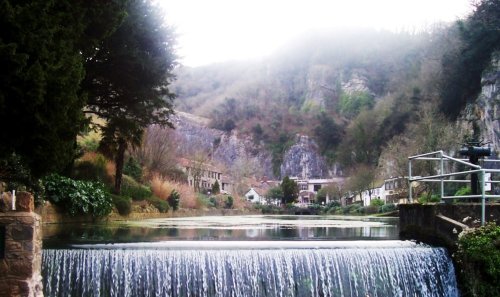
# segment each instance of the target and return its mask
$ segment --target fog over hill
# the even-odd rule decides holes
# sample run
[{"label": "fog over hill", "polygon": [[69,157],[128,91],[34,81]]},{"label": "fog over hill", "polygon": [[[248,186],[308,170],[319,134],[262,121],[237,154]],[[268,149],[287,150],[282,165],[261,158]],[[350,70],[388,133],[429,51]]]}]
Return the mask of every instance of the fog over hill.
[{"label": "fog over hill", "polygon": [[[309,177],[326,177],[345,173],[361,164],[380,168],[384,175],[400,175],[394,169],[388,168],[388,156],[397,147],[401,154],[409,154],[438,148],[449,149],[473,133],[473,128],[457,118],[468,118],[465,107],[477,97],[478,89],[461,90],[469,99],[449,102],[449,89],[458,86],[456,75],[466,61],[459,56],[465,51],[473,49],[475,45],[463,38],[467,23],[436,26],[431,30],[416,33],[363,30],[312,32],[296,40],[266,59],[250,62],[230,62],[195,68],[182,67],[177,70],[177,81],[172,87],[178,98],[176,103],[179,110],[208,118],[210,127],[244,141],[250,150],[269,155],[270,164],[263,174],[279,177],[286,175]],[[318,154],[319,158],[294,156],[304,166],[293,169],[288,158],[293,147],[305,140],[310,141],[310,150]],[[491,58],[498,45],[489,47],[488,65],[492,65]],[[470,79],[471,84],[482,78],[476,75]],[[499,108],[488,104],[490,114]],[[496,74],[489,74],[490,80]]]}]

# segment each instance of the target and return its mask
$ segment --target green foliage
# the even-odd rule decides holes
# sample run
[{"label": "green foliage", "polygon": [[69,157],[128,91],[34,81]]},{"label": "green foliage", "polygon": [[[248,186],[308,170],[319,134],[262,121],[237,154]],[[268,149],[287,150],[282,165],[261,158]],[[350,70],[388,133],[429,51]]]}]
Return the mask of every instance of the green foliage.
[{"label": "green foliage", "polygon": [[299,188],[296,182],[292,180],[287,176],[285,176],[282,181],[281,186],[281,187],[283,194],[282,204],[285,205],[295,202],[297,200],[299,192]]},{"label": "green foliage", "polygon": [[212,196],[210,198],[209,196],[208,203],[209,207],[217,208],[218,206],[218,202],[216,198],[217,197]]},{"label": "green foliage", "polygon": [[388,203],[390,204],[385,204],[380,207],[380,212],[383,213],[391,212],[397,210],[397,206],[394,204],[392,203]]},{"label": "green foliage", "polygon": [[322,112],[319,117],[319,124],[315,128],[313,132],[318,142],[320,150],[323,154],[329,156],[328,160],[333,163],[335,154],[333,153],[342,140],[343,132],[343,128],[336,124],[333,118]]},{"label": "green foliage", "polygon": [[126,216],[130,214],[132,210],[131,199],[132,198],[111,194],[112,199],[113,203],[118,211],[119,215]]},{"label": "green foliage", "polygon": [[472,191],[470,187],[463,187],[459,188],[455,193],[454,196],[462,196],[471,195],[472,193]]},{"label": "green foliage", "polygon": [[153,194],[150,188],[150,187],[142,185],[136,182],[135,180],[128,176],[124,175],[122,188],[121,193],[122,196],[126,196],[131,198],[134,200],[139,201],[144,200],[152,196],[153,196]]},{"label": "green foliage", "polygon": [[78,161],[73,167],[71,177],[74,179],[80,180],[95,181],[99,181],[109,186],[112,182],[111,177],[108,176],[106,168],[106,161],[102,155],[98,155],[94,161]]},{"label": "green foliage", "polygon": [[142,180],[143,172],[142,167],[137,160],[131,157],[129,157],[127,161],[124,165],[123,172],[123,174],[130,176],[135,179],[135,180],[140,181]]},{"label": "green foliage", "polygon": [[373,96],[366,92],[357,91],[349,94],[345,93],[340,96],[340,100],[338,104],[338,109],[340,113],[349,118],[352,118],[358,114],[363,110],[372,108],[374,104],[374,100]]},{"label": "green foliage", "polygon": [[91,215],[94,217],[100,217],[108,215],[112,209],[112,201],[109,194],[102,183],[98,182],[83,181],[75,180],[54,174],[44,177],[44,184],[46,191],[46,198],[50,201],[60,206],[68,213],[73,216],[80,215]]},{"label": "green foliage", "polygon": [[370,206],[373,206],[380,207],[384,205],[384,201],[381,199],[377,198],[370,200]]},{"label": "green foliage", "polygon": [[374,214],[379,212],[380,207],[376,205],[369,205],[371,206],[362,207],[357,210],[358,213],[362,214],[371,215],[369,214]]},{"label": "green foliage", "polygon": [[6,190],[10,191],[14,190],[18,191],[23,190],[32,192],[34,195],[35,202],[38,206],[43,200],[42,197],[44,193],[44,188],[43,184],[40,180],[33,177],[30,170],[20,157],[14,153],[5,158],[0,160],[0,181],[6,183]]},{"label": "green foliage", "polygon": [[169,208],[169,203],[166,201],[154,196],[151,196],[145,199],[145,200],[149,202],[150,203],[162,213],[167,213],[170,207]]},{"label": "green foliage", "polygon": [[0,2],[0,65],[0,127],[0,137],[2,141],[0,148],[0,159],[15,153],[21,157],[34,178],[39,178],[51,172],[59,172],[67,168],[76,156],[76,137],[87,122],[82,111],[86,104],[86,96],[81,92],[80,84],[84,76],[84,60],[91,57],[105,35],[112,31],[122,16],[121,1],[89,1],[47,0],[21,1],[4,0]]},{"label": "green foliage", "polygon": [[273,173],[278,176],[280,175],[280,167],[283,161],[283,157],[286,150],[292,146],[293,142],[293,138],[289,135],[285,133],[281,133],[276,141],[271,141],[269,144],[269,148],[271,152],[272,157]]},{"label": "green foliage", "polygon": [[483,227],[477,228],[462,235],[459,239],[457,252],[454,256],[458,264],[460,278],[464,292],[464,296],[500,296],[500,226],[490,223]]},{"label": "green foliage", "polygon": [[173,210],[174,211],[178,210],[180,201],[180,195],[174,188],[171,193],[167,199],[167,201],[169,205]]},{"label": "green foliage", "polygon": [[460,38],[461,44],[452,51],[448,52],[442,60],[444,76],[441,83],[441,96],[442,100],[440,106],[444,114],[451,118],[457,117],[465,105],[471,98],[475,98],[481,89],[481,77],[484,70],[489,66],[493,54],[500,49],[500,33],[498,29],[500,26],[500,2],[493,0],[483,0],[476,3],[474,13],[465,20],[457,22],[457,27]]},{"label": "green foliage", "polygon": [[269,199],[277,200],[282,201],[283,199],[283,191],[281,187],[280,186],[276,186],[269,189],[266,195]]},{"label": "green foliage", "polygon": [[115,159],[116,167],[114,192],[120,194],[125,152],[129,145],[140,145],[143,129],[152,124],[172,126],[169,116],[173,113],[172,102],[175,96],[169,91],[168,86],[173,79],[173,71],[175,64],[174,48],[175,44],[173,31],[165,23],[159,6],[150,1],[133,0],[126,2],[126,17],[116,31],[108,37],[99,45],[93,58],[86,61],[86,76],[84,80],[83,89],[88,93],[87,110],[105,120],[106,125],[102,127],[103,137],[101,141],[101,147]]},{"label": "green foliage", "polygon": [[214,184],[212,186],[212,194],[216,195],[220,193],[220,186],[217,180],[216,180]]},{"label": "green foliage", "polygon": [[228,196],[224,206],[226,209],[230,209],[233,208],[234,200],[232,196]]},{"label": "green foliage", "polygon": [[423,204],[432,203],[438,203],[441,201],[440,196],[435,194],[432,194],[428,193],[430,194],[425,194],[421,196],[417,199],[419,203]]}]

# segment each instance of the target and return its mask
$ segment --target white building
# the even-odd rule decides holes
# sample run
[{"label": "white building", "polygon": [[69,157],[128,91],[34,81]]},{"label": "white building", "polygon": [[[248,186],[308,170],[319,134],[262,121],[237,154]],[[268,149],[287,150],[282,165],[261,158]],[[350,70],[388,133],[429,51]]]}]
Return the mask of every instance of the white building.
[{"label": "white building", "polygon": [[[361,200],[363,204],[363,206],[369,206],[371,202],[371,200],[376,199],[380,199],[385,203],[386,203],[385,186],[385,184],[383,184],[379,187],[370,189],[370,190],[366,190],[361,193]],[[371,195],[370,196],[370,192],[371,190]]]},{"label": "white building", "polygon": [[254,203],[266,204],[267,202],[265,196],[261,193],[259,193],[256,189],[252,188],[250,188],[250,189],[245,195],[247,201]]}]

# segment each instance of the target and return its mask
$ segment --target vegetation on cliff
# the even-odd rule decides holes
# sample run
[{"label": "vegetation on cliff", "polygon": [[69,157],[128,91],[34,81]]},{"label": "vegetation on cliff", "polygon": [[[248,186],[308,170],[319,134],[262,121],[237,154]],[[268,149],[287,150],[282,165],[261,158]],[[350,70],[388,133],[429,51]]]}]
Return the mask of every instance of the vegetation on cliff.
[{"label": "vegetation on cliff", "polygon": [[458,249],[454,256],[458,268],[459,282],[461,286],[463,296],[500,296],[500,227],[492,223],[485,226],[474,229],[462,235],[459,240]]}]

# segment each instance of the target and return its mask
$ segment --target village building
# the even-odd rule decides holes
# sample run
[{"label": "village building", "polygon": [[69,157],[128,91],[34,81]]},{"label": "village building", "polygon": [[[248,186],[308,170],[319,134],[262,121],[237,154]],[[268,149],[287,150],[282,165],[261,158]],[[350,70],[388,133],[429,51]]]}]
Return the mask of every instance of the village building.
[{"label": "village building", "polygon": [[215,166],[212,165],[205,162],[200,162],[183,158],[179,160],[179,164],[181,165],[182,169],[186,174],[187,178],[187,183],[192,187],[196,189],[201,190],[210,191],[215,183],[216,181],[219,185],[220,191],[223,193],[230,194],[232,191],[232,183],[229,177],[224,175],[222,171]]}]

